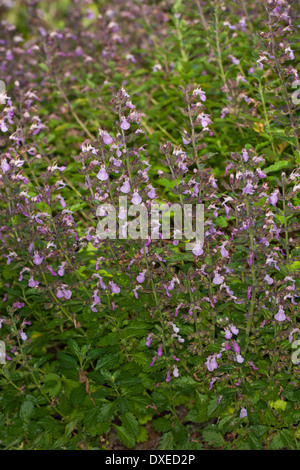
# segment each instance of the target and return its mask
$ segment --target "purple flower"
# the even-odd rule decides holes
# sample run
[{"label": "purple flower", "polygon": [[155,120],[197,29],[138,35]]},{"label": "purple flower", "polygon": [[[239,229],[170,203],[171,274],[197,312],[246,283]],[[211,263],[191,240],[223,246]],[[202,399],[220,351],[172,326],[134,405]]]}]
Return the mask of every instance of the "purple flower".
[{"label": "purple flower", "polygon": [[32,288],[34,288],[38,286],[39,284],[39,282],[34,280],[33,277],[30,277],[30,278],[28,282],[28,286]]},{"label": "purple flower", "polygon": [[21,329],[19,333],[21,338],[23,341],[26,341],[28,337],[27,336]]},{"label": "purple flower", "polygon": [[274,281],[267,273],[265,277],[264,278],[264,280],[268,283],[266,284],[271,285],[275,282]]},{"label": "purple flower", "polygon": [[225,328],[225,338],[227,339],[231,339],[232,335],[231,330],[230,332],[229,328]]},{"label": "purple flower", "polygon": [[65,208],[66,207],[66,203],[63,197],[60,195],[59,197],[61,206],[63,207],[61,208]]},{"label": "purple flower", "polygon": [[127,179],[123,184],[120,189],[120,191],[126,194],[130,192],[131,187],[129,182]]},{"label": "purple flower", "polygon": [[58,272],[59,276],[62,276],[60,277],[64,276],[65,270],[64,271],[64,267],[66,263],[67,262],[63,262],[59,267]]},{"label": "purple flower", "polygon": [[259,178],[264,178],[268,176],[259,168],[257,168],[256,171]]},{"label": "purple flower", "polygon": [[248,362],[248,363],[252,368],[254,370],[258,370],[259,368],[255,366],[253,362],[251,361]]},{"label": "purple flower", "polygon": [[276,205],[278,201],[278,190],[275,190],[271,195],[268,200],[270,204],[272,204],[273,206],[277,206]]},{"label": "purple flower", "polygon": [[194,89],[192,94],[196,96],[200,96],[200,100],[202,101],[206,101],[206,95],[204,91],[198,86],[196,89]]},{"label": "purple flower", "polygon": [[286,316],[284,312],[284,309],[280,306],[278,311],[276,315],[275,314],[275,319],[280,322],[285,320],[286,318]]},{"label": "purple flower", "polygon": [[209,356],[205,364],[208,370],[211,372],[217,368],[218,366],[216,359],[216,355],[211,355],[213,356]]},{"label": "purple flower", "polygon": [[238,363],[243,363],[244,362],[244,358],[239,354],[237,354],[236,359]]},{"label": "purple flower", "polygon": [[66,289],[67,286],[63,285],[61,288],[57,288],[57,290],[56,294],[57,298],[66,298],[64,299],[69,300],[71,298],[72,294],[71,290]]},{"label": "purple flower", "polygon": [[242,407],[240,413],[240,418],[248,417],[247,416],[247,409],[244,407]]},{"label": "purple flower", "polygon": [[160,344],[158,349],[157,352],[158,357],[161,357],[163,355],[162,344]]},{"label": "purple flower", "polygon": [[1,163],[1,168],[4,173],[8,171],[9,171],[10,167],[10,166],[7,161],[7,159],[3,159]]},{"label": "purple flower", "polygon": [[297,332],[300,332],[299,328],[294,328],[296,329],[293,329],[289,335],[289,342],[290,344],[293,340],[293,334]]},{"label": "purple flower", "polygon": [[38,254],[38,252],[36,251],[33,259],[33,263],[36,265],[40,265],[42,262],[44,258]]},{"label": "purple flower", "polygon": [[131,200],[132,203],[135,204],[140,204],[142,202],[142,198],[141,197],[136,190],[135,192],[134,190],[133,196]]},{"label": "purple flower", "polygon": [[105,131],[101,131],[102,135],[103,141],[105,145],[109,145],[113,142],[113,138],[108,134],[109,133]]},{"label": "purple flower", "polygon": [[138,295],[137,290],[141,288],[141,286],[137,286],[133,289],[132,293],[133,292],[136,299],[138,299]]},{"label": "purple flower", "polygon": [[230,325],[231,332],[236,335],[239,333],[239,329],[234,326],[235,325]]},{"label": "purple flower", "polygon": [[179,371],[177,366],[174,366],[173,372],[173,376],[177,378],[179,377]]},{"label": "purple flower", "polygon": [[106,170],[105,165],[102,165],[100,170],[99,171],[97,175],[97,177],[100,181],[104,181],[108,179],[108,174]]},{"label": "purple flower", "polygon": [[8,128],[6,124],[3,120],[0,120],[0,128],[2,132],[7,132],[8,130]]},{"label": "purple flower", "polygon": [[147,338],[146,341],[146,345],[147,347],[151,347],[151,345],[153,337],[153,333],[150,333]]},{"label": "purple flower", "polygon": [[224,277],[218,274],[220,273],[216,272],[214,273],[215,275],[213,281],[213,282],[215,285],[219,285],[223,283]]},{"label": "purple flower", "polygon": [[225,248],[225,246],[228,242],[227,241],[223,243],[220,249],[220,253],[223,258],[229,257],[229,253]]},{"label": "purple flower", "polygon": [[150,362],[150,367],[153,367],[154,364],[157,358],[158,357],[153,357],[152,360],[151,364]]},{"label": "purple flower", "polygon": [[235,57],[236,56],[230,55],[229,56],[231,59],[233,64],[238,65],[240,64],[240,60]]},{"label": "purple flower", "polygon": [[242,156],[245,162],[247,162],[249,158],[249,154],[248,154],[247,150],[243,149],[242,152]]},{"label": "purple flower", "polygon": [[112,281],[109,282],[109,283],[111,287],[112,292],[115,294],[119,294],[120,292],[120,288]]},{"label": "purple flower", "polygon": [[191,140],[192,139],[188,139],[188,140],[183,137],[182,138],[183,144],[186,145],[190,144]]},{"label": "purple flower", "polygon": [[240,348],[238,344],[234,341],[232,342],[233,348],[233,350],[237,353],[241,352],[240,351]]},{"label": "purple flower", "polygon": [[141,283],[140,284],[144,282],[145,280],[145,271],[144,271],[140,273],[139,274],[136,278],[137,282]]},{"label": "purple flower", "polygon": [[171,321],[171,325],[175,334],[176,334],[180,331],[178,327],[173,323]]},{"label": "purple flower", "polygon": [[166,383],[169,383],[171,379],[171,376],[169,371],[167,371],[166,381],[165,379]]},{"label": "purple flower", "polygon": [[201,242],[196,242],[192,251],[195,256],[201,256],[203,253],[202,245]]},{"label": "purple flower", "polygon": [[156,197],[155,190],[151,185],[150,189],[151,188],[147,194],[150,199],[154,199]]},{"label": "purple flower", "polygon": [[122,118],[121,129],[126,130],[128,130],[130,127],[130,123],[125,119],[127,118]]},{"label": "purple flower", "polygon": [[243,189],[243,193],[246,194],[253,194],[253,186],[251,182],[248,182],[244,188]]}]

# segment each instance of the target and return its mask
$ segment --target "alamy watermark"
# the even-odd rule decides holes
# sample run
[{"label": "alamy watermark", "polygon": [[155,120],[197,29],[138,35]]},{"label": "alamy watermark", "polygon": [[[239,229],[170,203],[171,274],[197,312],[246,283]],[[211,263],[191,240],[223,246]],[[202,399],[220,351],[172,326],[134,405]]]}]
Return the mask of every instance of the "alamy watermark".
[{"label": "alamy watermark", "polygon": [[0,105],[1,105],[5,104],[7,99],[6,92],[6,86],[4,82],[5,81],[0,80]]},{"label": "alamy watermark", "polygon": [[292,362],[292,363],[297,365],[300,364],[300,340],[295,340],[294,342],[293,340],[292,346],[291,344],[292,349],[296,349],[296,351],[294,351],[291,358]]},{"label": "alamy watermark", "polygon": [[295,80],[292,84],[292,88],[295,89],[296,89],[292,94],[292,100],[293,104],[298,105],[300,104],[300,80]]},{"label": "alamy watermark", "polygon": [[109,203],[99,205],[96,212],[99,219],[96,230],[96,234],[99,239],[130,239],[134,240],[141,239],[162,239],[167,240],[171,239],[171,217],[173,221],[173,240],[186,240],[186,250],[193,250],[196,245],[202,247],[204,240],[204,204],[186,204],[152,203],[150,210],[142,203],[128,205],[127,196],[120,196],[118,209],[115,205]]},{"label": "alamy watermark", "polygon": [[0,364],[5,364],[6,362],[6,347],[4,341],[1,341],[0,339]]}]

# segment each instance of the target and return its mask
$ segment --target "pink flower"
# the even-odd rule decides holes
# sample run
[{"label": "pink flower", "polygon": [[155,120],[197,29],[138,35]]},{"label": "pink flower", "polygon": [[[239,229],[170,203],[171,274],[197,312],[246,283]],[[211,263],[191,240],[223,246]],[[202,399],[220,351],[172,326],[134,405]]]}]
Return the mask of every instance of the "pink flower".
[{"label": "pink flower", "polygon": [[160,344],[158,349],[157,352],[158,357],[161,357],[163,355],[162,344]]},{"label": "pink flower", "polygon": [[173,376],[177,378],[179,377],[179,371],[177,366],[174,366],[173,372]]}]

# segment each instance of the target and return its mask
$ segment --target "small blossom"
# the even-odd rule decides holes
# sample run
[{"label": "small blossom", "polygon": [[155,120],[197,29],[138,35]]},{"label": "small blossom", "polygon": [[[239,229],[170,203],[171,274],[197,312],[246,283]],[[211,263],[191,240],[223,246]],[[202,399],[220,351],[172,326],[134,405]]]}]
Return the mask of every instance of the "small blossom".
[{"label": "small blossom", "polygon": [[108,178],[108,174],[104,165],[102,165],[100,170],[99,171],[97,175],[97,178],[101,181],[106,181]]},{"label": "small blossom", "polygon": [[282,307],[280,306],[278,311],[276,315],[275,314],[275,319],[280,322],[285,320],[286,318],[286,316]]},{"label": "small blossom", "polygon": [[109,282],[109,283],[111,287],[112,292],[115,294],[119,294],[120,292],[120,288],[112,281]]},{"label": "small blossom", "polygon": [[39,252],[35,252],[34,258],[33,259],[33,263],[36,265],[40,265],[42,262],[44,258],[37,253]]}]

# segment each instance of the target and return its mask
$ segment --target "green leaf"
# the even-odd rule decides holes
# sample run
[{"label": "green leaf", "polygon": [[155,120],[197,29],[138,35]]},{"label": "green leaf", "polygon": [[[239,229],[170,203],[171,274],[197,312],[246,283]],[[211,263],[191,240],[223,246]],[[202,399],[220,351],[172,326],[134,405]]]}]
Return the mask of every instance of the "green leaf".
[{"label": "green leaf", "polygon": [[203,439],[210,445],[216,447],[220,447],[224,445],[225,443],[224,439],[221,433],[218,432],[210,429],[207,429],[202,432]]},{"label": "green leaf", "polygon": [[128,448],[133,448],[135,445],[135,438],[131,435],[129,434],[127,429],[124,427],[115,425],[115,427],[117,430],[117,435],[120,441]]},{"label": "green leaf", "polygon": [[288,167],[289,166],[291,166],[291,163],[285,160],[280,160],[268,167],[264,169],[263,168],[264,173],[269,174],[267,173],[275,172],[279,171]]},{"label": "green leaf", "polygon": [[135,437],[137,437],[139,433],[139,426],[137,421],[133,414],[129,412],[128,412],[122,415],[121,416],[122,425],[123,425],[125,429],[127,429],[129,433]]},{"label": "green leaf", "polygon": [[20,410],[20,417],[26,421],[34,414],[34,404],[32,400],[28,399],[26,399],[22,404]]}]

